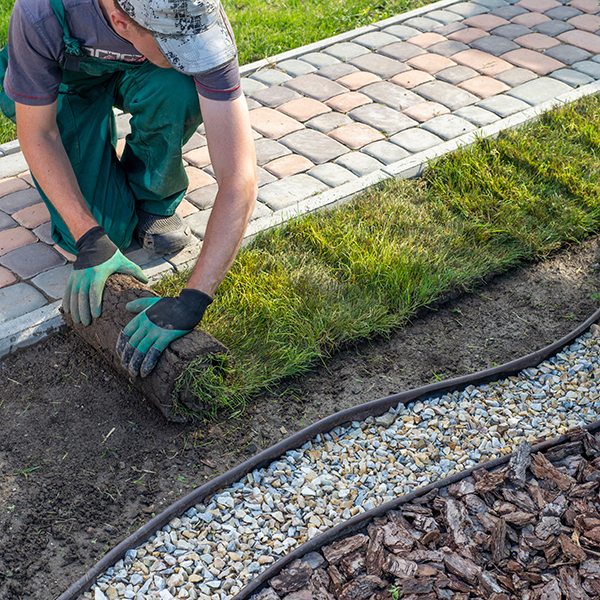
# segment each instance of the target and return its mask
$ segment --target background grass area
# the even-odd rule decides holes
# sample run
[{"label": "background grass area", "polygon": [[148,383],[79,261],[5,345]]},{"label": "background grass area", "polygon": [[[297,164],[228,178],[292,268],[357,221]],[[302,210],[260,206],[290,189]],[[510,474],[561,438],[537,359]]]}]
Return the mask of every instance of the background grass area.
[{"label": "background grass area", "polygon": [[[501,135],[497,141],[483,140],[470,148],[439,159],[420,180],[384,182],[348,205],[299,219],[259,237],[240,253],[201,326],[230,348],[233,361],[220,358],[214,368],[196,372],[193,367],[186,376],[200,398],[215,405],[240,405],[257,392],[284,377],[302,373],[347,342],[389,332],[402,325],[419,309],[457,288],[476,285],[483,276],[546,256],[566,244],[577,243],[600,228],[600,98],[592,97],[543,115],[537,123]],[[160,283],[158,293],[175,294],[185,283],[185,275]]]},{"label": "background grass area", "polygon": [[[8,26],[11,14],[14,4],[14,0],[2,0],[0,7],[0,49],[5,46],[7,39]],[[5,118],[3,114],[0,111],[0,144],[10,141],[16,138],[16,128],[12,122]],[[2,84],[0,80],[0,88]]]}]

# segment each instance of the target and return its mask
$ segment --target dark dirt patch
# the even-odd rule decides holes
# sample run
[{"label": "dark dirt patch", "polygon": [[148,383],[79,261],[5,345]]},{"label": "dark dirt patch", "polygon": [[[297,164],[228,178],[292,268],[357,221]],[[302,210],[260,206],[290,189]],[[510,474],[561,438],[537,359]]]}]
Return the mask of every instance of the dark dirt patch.
[{"label": "dark dirt patch", "polygon": [[585,244],[546,261],[496,278],[475,293],[465,294],[433,310],[425,310],[409,326],[387,339],[376,339],[341,352],[303,378],[287,381],[249,406],[242,417],[231,418],[225,414],[200,425],[169,424],[139,393],[98,360],[93,351],[70,332],[54,336],[41,344],[0,361],[0,597],[4,600],[55,598],[77,579],[106,551],[181,496],[273,443],[334,411],[436,381],[479,371],[530,353],[566,335],[598,309],[599,278],[596,268],[597,237]]}]

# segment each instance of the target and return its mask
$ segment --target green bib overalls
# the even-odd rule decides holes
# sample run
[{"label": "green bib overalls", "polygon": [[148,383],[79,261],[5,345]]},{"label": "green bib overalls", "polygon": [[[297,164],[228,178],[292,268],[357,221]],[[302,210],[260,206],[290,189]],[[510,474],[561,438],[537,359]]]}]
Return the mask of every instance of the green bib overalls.
[{"label": "green bib overalls", "polygon": [[[57,122],[62,140],[82,193],[94,216],[113,242],[122,249],[129,246],[137,220],[135,208],[159,215],[172,215],[184,196],[188,183],[182,159],[181,149],[202,121],[194,79],[173,69],[160,68],[147,61],[135,64],[84,56],[78,41],[71,36],[66,22],[62,0],[51,0],[52,7],[64,30],[65,54],[62,64],[63,79],[59,89],[57,105]],[[51,215],[53,239],[64,249],[76,254],[75,242],[62,219],[36,182],[39,191]],[[116,156],[117,133],[113,106],[131,114],[131,127],[121,159]],[[15,120],[15,104],[1,91],[0,108],[7,117]],[[0,54],[0,82],[3,82],[8,60],[8,45]]]}]

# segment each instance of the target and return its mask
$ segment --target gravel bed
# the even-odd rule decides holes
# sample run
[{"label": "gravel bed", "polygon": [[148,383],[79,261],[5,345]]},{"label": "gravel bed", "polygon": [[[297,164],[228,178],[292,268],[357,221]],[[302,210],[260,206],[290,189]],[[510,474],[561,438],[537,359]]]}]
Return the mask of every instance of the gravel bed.
[{"label": "gravel bed", "polygon": [[521,442],[556,437],[571,428],[596,421],[600,412],[600,361],[598,354],[600,327],[593,325],[589,331],[549,360],[516,376],[420,402],[397,406],[381,416],[338,428],[309,442],[215,495],[207,505],[196,505],[137,548],[127,551],[125,558],[109,569],[83,597],[98,600],[126,598],[137,600],[169,600],[176,598],[223,600],[232,598],[256,575],[297,546],[332,527],[385,502],[464,469],[509,453]]}]

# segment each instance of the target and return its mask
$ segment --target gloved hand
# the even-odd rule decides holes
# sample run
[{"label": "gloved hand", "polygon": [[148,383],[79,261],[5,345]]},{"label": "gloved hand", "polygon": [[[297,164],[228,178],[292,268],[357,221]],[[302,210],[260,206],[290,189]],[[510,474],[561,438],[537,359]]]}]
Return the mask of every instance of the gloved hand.
[{"label": "gloved hand", "polygon": [[208,305],[212,302],[212,298],[198,290],[185,288],[177,298],[143,298],[129,302],[126,306],[128,311],[138,313],[121,332],[117,342],[116,351],[124,366],[133,378],[138,375],[145,378],[154,369],[162,353],[170,342],[184,335],[196,327],[200,322]]},{"label": "gloved hand", "polygon": [[71,312],[74,323],[81,322],[85,325],[89,325],[93,318],[98,318],[101,313],[102,294],[107,278],[114,273],[121,273],[130,275],[145,283],[148,281],[141,268],[126,258],[110,240],[100,225],[89,230],[77,240],[76,245],[78,253],[63,296],[63,307],[66,313]]}]

